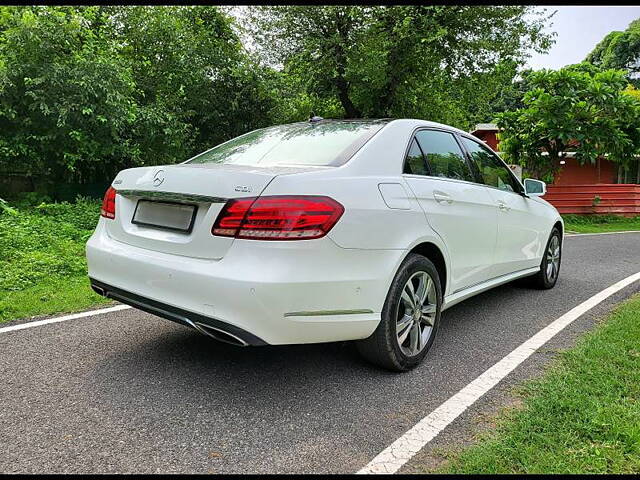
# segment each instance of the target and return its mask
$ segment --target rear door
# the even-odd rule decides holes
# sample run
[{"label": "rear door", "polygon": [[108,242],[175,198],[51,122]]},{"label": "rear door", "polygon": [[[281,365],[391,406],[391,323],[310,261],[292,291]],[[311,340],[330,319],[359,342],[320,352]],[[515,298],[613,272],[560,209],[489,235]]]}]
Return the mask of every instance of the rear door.
[{"label": "rear door", "polygon": [[498,232],[494,262],[493,276],[498,276],[537,266],[540,262],[539,254],[542,242],[547,240],[541,238],[539,226],[541,223],[537,217],[541,214],[538,203],[522,195],[523,188],[503,161],[487,147],[472,139],[461,135],[461,141],[467,152],[474,168],[484,184],[496,210],[498,219]]},{"label": "rear door", "polygon": [[472,285],[480,283],[490,278],[497,232],[496,211],[493,201],[486,188],[482,185],[477,184],[461,147],[453,134],[447,131],[434,129],[423,129],[417,131],[411,143],[405,164],[404,177],[416,196],[425,213],[429,224],[440,236],[446,244],[450,257],[450,288],[448,293],[454,293]]}]

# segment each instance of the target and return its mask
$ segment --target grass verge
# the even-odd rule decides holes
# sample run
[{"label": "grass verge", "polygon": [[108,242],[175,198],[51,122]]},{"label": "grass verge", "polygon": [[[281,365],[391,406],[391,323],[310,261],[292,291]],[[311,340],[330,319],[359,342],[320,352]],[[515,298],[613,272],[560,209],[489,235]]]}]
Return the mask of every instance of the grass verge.
[{"label": "grass verge", "polygon": [[542,378],[527,382],[523,388],[523,408],[506,411],[499,417],[496,429],[481,436],[477,444],[461,451],[448,454],[446,462],[437,473],[611,473],[639,473],[640,467],[640,296],[636,296],[616,309],[595,331],[588,334],[572,349],[563,353]]},{"label": "grass verge", "polygon": [[640,231],[640,216],[632,217],[624,217],[612,215],[563,215],[565,226],[565,230],[580,233],[597,233],[623,231]]},{"label": "grass verge", "polygon": [[100,202],[80,198],[76,203],[42,203],[37,206],[24,205],[14,206],[0,205],[0,274],[0,323],[31,316],[83,310],[100,304],[111,303],[91,290],[87,276],[84,246],[98,221]]}]

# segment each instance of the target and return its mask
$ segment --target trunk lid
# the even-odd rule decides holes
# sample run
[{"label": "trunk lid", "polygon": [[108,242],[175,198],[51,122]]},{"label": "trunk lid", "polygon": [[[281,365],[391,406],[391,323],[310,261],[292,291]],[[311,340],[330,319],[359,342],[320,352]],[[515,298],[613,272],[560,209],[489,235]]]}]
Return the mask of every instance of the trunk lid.
[{"label": "trunk lid", "polygon": [[[176,165],[127,169],[119,173],[112,185],[117,191],[115,220],[106,220],[106,228],[110,237],[127,244],[159,252],[206,259],[221,259],[233,243],[233,238],[213,236],[211,230],[214,221],[227,200],[231,198],[259,196],[276,175],[299,173],[310,169],[285,167],[259,168],[251,166],[212,164],[182,164]],[[163,205],[153,205],[154,211],[146,216],[154,223],[163,219],[162,208],[172,209],[172,204],[191,205],[196,208],[190,231],[178,231],[140,223],[132,223],[139,200],[162,201]],[[136,217],[140,218],[149,204],[143,202]],[[175,212],[167,210],[166,218],[174,216]]]}]

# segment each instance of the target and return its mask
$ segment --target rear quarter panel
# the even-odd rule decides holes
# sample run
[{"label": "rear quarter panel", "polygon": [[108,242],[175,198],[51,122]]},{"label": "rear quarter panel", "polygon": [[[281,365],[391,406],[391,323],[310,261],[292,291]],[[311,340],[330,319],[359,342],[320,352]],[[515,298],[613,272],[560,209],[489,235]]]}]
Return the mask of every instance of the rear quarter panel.
[{"label": "rear quarter panel", "polygon": [[326,195],[341,203],[346,208],[343,215],[328,235],[335,243],[344,248],[371,249],[407,249],[417,237],[422,236],[430,232],[422,211],[408,188],[406,188],[408,209],[391,209],[385,203],[378,187],[379,183],[404,183],[397,177],[357,177],[346,175],[328,175],[324,171],[323,174],[306,174],[278,177],[268,186],[263,195],[297,194],[308,195]]},{"label": "rear quarter panel", "polygon": [[[380,278],[385,278],[385,288],[388,289],[399,266],[411,249],[423,242],[434,243],[442,252],[448,266],[449,262],[448,253],[440,237],[429,227],[424,214],[411,190],[400,176],[352,176],[343,166],[333,170],[276,177],[264,191],[262,195],[281,195],[290,194],[313,195],[326,195],[341,203],[346,208],[343,215],[327,236],[338,246],[345,249],[402,251],[393,268],[386,272],[380,272]],[[406,204],[407,208],[398,209],[389,207],[385,202],[378,188],[380,184],[400,184],[407,193]]]}]

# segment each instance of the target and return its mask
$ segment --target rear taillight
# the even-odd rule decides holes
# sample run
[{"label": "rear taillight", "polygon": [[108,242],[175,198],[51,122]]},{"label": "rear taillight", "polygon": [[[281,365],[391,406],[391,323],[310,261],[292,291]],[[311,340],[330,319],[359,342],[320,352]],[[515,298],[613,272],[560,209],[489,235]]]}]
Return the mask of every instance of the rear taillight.
[{"label": "rear taillight", "polygon": [[228,200],[216,220],[212,228],[213,235],[250,239],[271,240],[296,240],[320,238],[327,234],[336,223],[344,212],[344,207],[333,199],[323,196],[264,196]]},{"label": "rear taillight", "polygon": [[115,219],[115,206],[116,190],[110,186],[105,193],[102,204],[101,211],[101,216],[111,219]]}]

